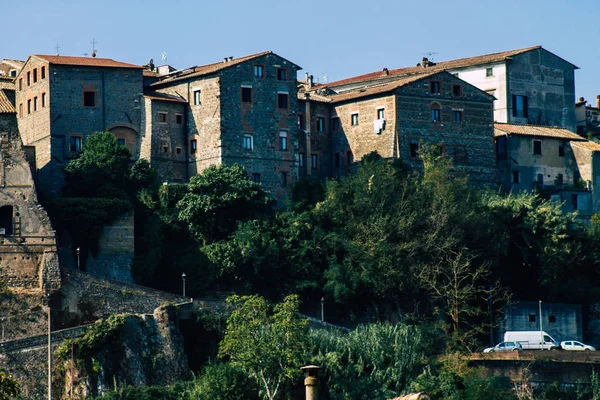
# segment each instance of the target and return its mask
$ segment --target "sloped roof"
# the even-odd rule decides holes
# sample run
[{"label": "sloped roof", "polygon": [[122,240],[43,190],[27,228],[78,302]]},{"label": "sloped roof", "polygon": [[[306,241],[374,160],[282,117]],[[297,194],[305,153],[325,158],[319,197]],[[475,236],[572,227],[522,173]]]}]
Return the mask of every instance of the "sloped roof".
[{"label": "sloped roof", "polygon": [[0,76],[0,89],[16,90],[14,80],[16,78],[10,77],[6,77]]},{"label": "sloped roof", "polygon": [[328,95],[333,102],[341,102],[383,93],[390,92],[398,88],[425,78],[440,72],[441,71],[428,71],[417,75],[413,75],[395,80],[391,82],[384,83],[380,85],[372,86],[355,90],[345,91],[339,94]]},{"label": "sloped roof", "polygon": [[158,72],[152,71],[145,69],[143,71],[143,76],[148,77],[155,77],[157,78],[161,76]]},{"label": "sloped roof", "polygon": [[580,147],[593,151],[593,152],[600,151],[600,145],[599,143],[587,140],[588,141],[584,141],[572,142],[571,144],[577,146],[575,147]]},{"label": "sloped roof", "polygon": [[[381,71],[374,72],[357,76],[319,85],[321,87],[331,87],[360,82],[365,81],[369,81],[387,78],[397,76],[414,74],[424,70],[446,70],[493,63],[509,59],[513,56],[538,49],[542,49],[542,46],[536,46],[513,50],[453,60],[438,62],[432,65],[426,67],[420,66],[409,67],[390,70],[385,69]],[[570,64],[577,68],[574,64]]]},{"label": "sloped roof", "polygon": [[[201,66],[195,66],[179,72],[174,72],[158,82],[152,84],[151,86],[155,86],[196,77],[215,73],[253,59],[269,54],[277,55],[271,51],[266,51],[242,57]],[[300,67],[290,61],[290,63],[300,68]],[[279,56],[277,57],[284,58]]]},{"label": "sloped roof", "polygon": [[167,101],[183,103],[187,103],[187,100],[179,96],[177,96],[156,92],[148,92],[144,94],[144,97],[149,98],[155,100]]},{"label": "sloped roof", "polygon": [[511,124],[501,123],[494,123],[495,132],[494,135],[495,137],[507,135],[518,135],[542,137],[573,140],[578,141],[585,141],[586,139],[564,128],[532,125]]},{"label": "sloped roof", "polygon": [[0,64],[6,64],[11,66],[16,69],[21,69],[25,63],[25,61],[20,60],[6,59],[2,59],[0,62]]},{"label": "sloped roof", "polygon": [[55,65],[89,66],[92,67],[102,67],[125,68],[142,69],[142,66],[122,62],[107,58],[87,57],[58,56],[47,55],[32,55],[36,57]]},{"label": "sloped roof", "polygon": [[15,108],[9,100],[3,90],[0,90],[0,114],[12,113],[16,113],[16,109]]}]

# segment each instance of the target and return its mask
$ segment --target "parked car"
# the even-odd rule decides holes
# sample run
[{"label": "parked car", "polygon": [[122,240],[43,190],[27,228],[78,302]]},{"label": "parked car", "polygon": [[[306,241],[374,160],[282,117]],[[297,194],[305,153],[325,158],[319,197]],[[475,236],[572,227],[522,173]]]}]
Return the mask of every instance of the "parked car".
[{"label": "parked car", "polygon": [[508,341],[506,342],[502,342],[493,347],[489,347],[484,349],[483,352],[486,353],[498,352],[513,351],[521,351],[522,347],[520,343],[518,342]]},{"label": "parked car", "polygon": [[597,350],[593,347],[594,346],[586,345],[578,341],[563,341],[559,344],[563,350],[576,351],[593,351]]}]

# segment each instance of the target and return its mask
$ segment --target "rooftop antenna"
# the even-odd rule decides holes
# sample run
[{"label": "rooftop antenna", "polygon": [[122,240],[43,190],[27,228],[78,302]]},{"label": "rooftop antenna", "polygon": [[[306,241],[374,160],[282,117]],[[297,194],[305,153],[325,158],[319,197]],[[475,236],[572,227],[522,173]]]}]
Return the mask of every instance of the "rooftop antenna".
[{"label": "rooftop antenna", "polygon": [[161,59],[166,63],[164,64],[168,64],[168,63],[167,59],[168,60],[167,54],[165,51],[161,52]]},{"label": "rooftop antenna", "polygon": [[89,43],[92,44],[93,48],[92,57],[96,57],[97,53],[97,51],[95,47],[95,45],[99,42],[97,42],[94,37],[93,40]]},{"label": "rooftop antenna", "polygon": [[326,83],[328,80],[328,76],[325,72],[323,75],[323,83]]},{"label": "rooftop antenna", "polygon": [[60,46],[57,44],[55,48],[56,48],[56,56],[59,56],[59,52]]},{"label": "rooftop antenna", "polygon": [[426,52],[422,54],[424,55],[422,56],[427,57],[428,60],[433,61],[433,56],[438,54],[438,52]]}]

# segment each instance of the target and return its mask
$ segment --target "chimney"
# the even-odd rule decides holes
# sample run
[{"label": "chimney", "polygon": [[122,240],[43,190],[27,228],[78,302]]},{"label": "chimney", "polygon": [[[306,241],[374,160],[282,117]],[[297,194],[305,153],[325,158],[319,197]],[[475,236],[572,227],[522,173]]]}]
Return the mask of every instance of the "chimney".
[{"label": "chimney", "polygon": [[387,68],[383,68],[383,72],[382,70],[384,76],[388,76],[389,74],[389,70]]},{"label": "chimney", "polygon": [[313,75],[309,75],[307,72],[306,77],[306,81],[308,88],[312,88],[313,86]]},{"label": "chimney", "polygon": [[596,107],[599,108],[600,108],[600,95],[597,95],[597,102]]},{"label": "chimney", "polygon": [[579,101],[577,102],[584,102],[584,97],[579,97]]},{"label": "chimney", "polygon": [[428,58],[424,57],[422,59],[422,65],[425,69],[426,68],[429,66],[429,62]]},{"label": "chimney", "polygon": [[319,400],[319,380],[317,376],[316,376],[320,367],[313,365],[309,365],[299,368],[305,373],[305,377],[304,384],[306,388],[306,400]]},{"label": "chimney", "polygon": [[223,60],[224,63],[227,63],[228,61],[228,57],[224,57]]},{"label": "chimney", "polygon": [[228,59],[228,61],[232,61],[234,57],[232,56],[231,55]]}]

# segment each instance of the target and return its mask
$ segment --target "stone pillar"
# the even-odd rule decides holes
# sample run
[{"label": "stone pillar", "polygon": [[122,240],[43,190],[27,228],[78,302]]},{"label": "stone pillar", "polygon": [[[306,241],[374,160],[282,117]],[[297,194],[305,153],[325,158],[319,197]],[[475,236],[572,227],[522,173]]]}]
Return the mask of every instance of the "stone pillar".
[{"label": "stone pillar", "polygon": [[306,400],[319,400],[319,380],[316,375],[320,367],[313,365],[309,365],[300,368],[305,374],[305,378],[304,383],[306,390]]}]

